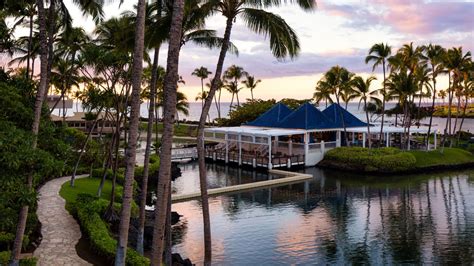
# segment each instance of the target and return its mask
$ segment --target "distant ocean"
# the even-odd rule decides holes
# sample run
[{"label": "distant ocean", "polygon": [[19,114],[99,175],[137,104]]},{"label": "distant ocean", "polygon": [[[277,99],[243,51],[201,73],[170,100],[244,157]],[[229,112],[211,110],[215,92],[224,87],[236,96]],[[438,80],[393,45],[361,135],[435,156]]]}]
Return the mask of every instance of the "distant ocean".
[{"label": "distant ocean", "polygon": [[[189,102],[189,115],[187,116],[181,113],[178,114],[178,118],[181,120],[192,121],[198,121],[200,117],[202,106],[200,102]],[[363,121],[366,120],[362,105],[359,109],[358,103],[349,103],[347,108],[350,112]],[[444,130],[446,119],[434,117],[433,122],[434,128],[439,129],[440,131]],[[221,102],[221,117],[227,117],[230,109],[230,102]],[[474,132],[474,119],[465,119],[463,126],[463,130],[469,130],[470,132]],[[141,103],[140,113],[141,117],[148,118],[148,103]],[[80,103],[74,103],[73,108],[68,110],[67,111],[67,115],[71,115],[75,112],[79,111],[83,111],[82,107]],[[209,114],[211,119],[219,118],[215,104],[213,103],[210,109]],[[396,103],[386,103],[386,110],[394,107]],[[429,117],[421,121],[422,124],[429,124]],[[386,117],[386,120],[390,121],[394,121],[396,117]],[[319,107],[320,110],[324,110],[325,106],[323,102]],[[58,109],[54,111],[54,114],[58,114]]]}]

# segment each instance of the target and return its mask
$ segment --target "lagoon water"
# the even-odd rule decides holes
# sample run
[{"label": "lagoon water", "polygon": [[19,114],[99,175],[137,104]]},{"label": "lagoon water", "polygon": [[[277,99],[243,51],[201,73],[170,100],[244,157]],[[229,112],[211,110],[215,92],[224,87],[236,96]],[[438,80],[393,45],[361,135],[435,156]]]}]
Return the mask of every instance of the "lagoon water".
[{"label": "lagoon water", "polygon": [[[210,198],[210,206],[213,255],[212,260],[214,265],[228,265],[347,264],[459,264],[472,265],[474,260],[474,171],[469,170],[398,177],[367,177],[313,168],[302,170],[313,175],[313,179],[302,183]],[[173,251],[191,259],[193,263],[202,264],[204,253],[201,208],[199,200],[174,204],[172,208],[183,216],[178,225],[173,226],[174,244]],[[208,187],[219,187],[268,179],[267,173],[212,164],[208,164]],[[175,193],[186,193],[199,191],[198,169],[196,162],[181,166],[183,175],[174,182]]]}]

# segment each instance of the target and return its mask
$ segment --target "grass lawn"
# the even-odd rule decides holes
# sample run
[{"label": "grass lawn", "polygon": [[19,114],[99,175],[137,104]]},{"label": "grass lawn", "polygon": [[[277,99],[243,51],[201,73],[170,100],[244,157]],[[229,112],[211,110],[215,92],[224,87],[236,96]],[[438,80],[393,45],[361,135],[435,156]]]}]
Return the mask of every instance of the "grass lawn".
[{"label": "grass lawn", "polygon": [[[83,193],[89,194],[95,196],[97,192],[100,183],[100,179],[96,178],[83,178],[75,180],[75,187],[70,187],[69,182],[64,183],[61,187],[59,194],[69,203],[73,203],[76,199],[78,194]],[[112,182],[110,180],[106,180],[101,194],[101,198],[108,200],[110,199]],[[121,193],[123,187],[117,184],[116,188],[116,193]]]},{"label": "grass lawn", "polygon": [[414,155],[416,159],[416,168],[435,166],[440,165],[453,165],[469,163],[474,163],[474,155],[468,151],[456,148],[445,148],[443,154],[438,150],[426,152],[427,151],[410,151],[410,153]]}]

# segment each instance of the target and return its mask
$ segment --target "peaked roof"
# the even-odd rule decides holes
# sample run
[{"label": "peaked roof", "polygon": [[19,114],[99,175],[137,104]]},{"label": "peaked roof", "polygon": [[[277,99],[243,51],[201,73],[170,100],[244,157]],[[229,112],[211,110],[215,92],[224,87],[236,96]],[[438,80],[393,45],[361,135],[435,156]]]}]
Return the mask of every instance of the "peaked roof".
[{"label": "peaked roof", "polygon": [[282,128],[307,129],[305,130],[316,129],[323,129],[336,128],[333,122],[328,118],[320,111],[310,103],[305,103],[292,113],[286,117],[283,121],[278,124],[277,127]]},{"label": "peaked roof", "polygon": [[[359,119],[346,110],[336,103],[333,103],[328,107],[324,110],[322,112],[326,117],[330,118],[335,125],[335,127],[342,128],[343,126],[342,119],[340,118],[344,117],[344,123],[346,128],[355,127],[366,127],[367,123],[364,122]],[[342,113],[342,117],[341,117],[341,113]]]},{"label": "peaked roof", "polygon": [[292,113],[292,110],[288,108],[285,104],[281,103],[278,103],[261,115],[256,119],[252,121],[247,123],[246,125],[254,126],[267,127],[275,127],[287,116],[291,113]]}]

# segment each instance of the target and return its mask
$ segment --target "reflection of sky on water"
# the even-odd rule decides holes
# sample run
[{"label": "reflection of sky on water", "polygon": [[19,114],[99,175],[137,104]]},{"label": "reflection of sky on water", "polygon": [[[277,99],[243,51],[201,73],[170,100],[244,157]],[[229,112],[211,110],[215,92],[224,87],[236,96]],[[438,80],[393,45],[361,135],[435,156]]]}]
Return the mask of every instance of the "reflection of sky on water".
[{"label": "reflection of sky on water", "polygon": [[[261,190],[211,198],[210,203],[213,255],[213,263],[218,265],[281,264],[371,263],[375,264],[390,263],[450,263],[459,262],[472,263],[474,259],[474,177],[474,172],[469,171],[400,178],[377,177],[387,182],[362,181],[360,177],[314,169],[307,169],[315,178],[308,182]],[[173,204],[173,209],[182,215],[185,226],[177,243],[173,250],[199,264],[203,261],[204,254],[202,220],[199,201],[195,201]],[[209,186],[217,187],[266,179],[265,173],[257,173],[224,166],[209,165]],[[182,168],[184,174],[174,184],[176,193],[187,193],[197,191],[199,187],[197,165],[189,164]]]}]

